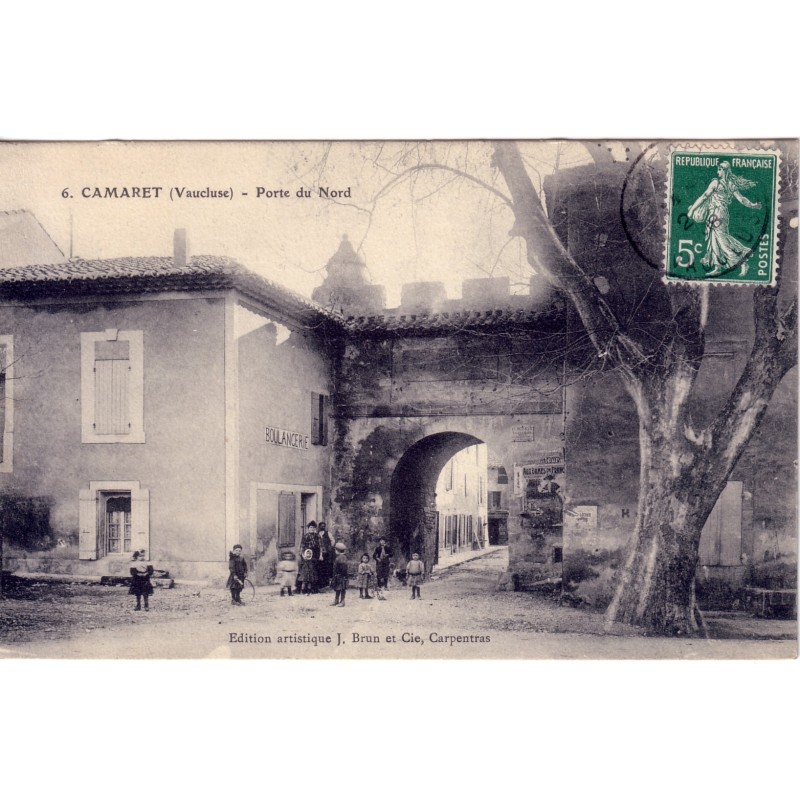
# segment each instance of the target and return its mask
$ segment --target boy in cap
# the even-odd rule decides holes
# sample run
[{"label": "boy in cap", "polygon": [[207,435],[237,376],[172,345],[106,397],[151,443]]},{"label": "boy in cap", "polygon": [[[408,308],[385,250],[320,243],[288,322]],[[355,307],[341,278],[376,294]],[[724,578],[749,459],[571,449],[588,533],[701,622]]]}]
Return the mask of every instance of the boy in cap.
[{"label": "boy in cap", "polygon": [[229,554],[229,577],[226,586],[230,589],[233,605],[245,605],[241,600],[241,592],[244,587],[244,581],[248,572],[247,564],[245,560],[242,556],[242,546],[238,544],[234,546]]},{"label": "boy in cap", "polygon": [[335,602],[331,605],[344,607],[348,580],[348,565],[346,555],[346,547],[344,542],[339,541],[334,547],[336,554],[333,567],[333,584],[335,591]]}]

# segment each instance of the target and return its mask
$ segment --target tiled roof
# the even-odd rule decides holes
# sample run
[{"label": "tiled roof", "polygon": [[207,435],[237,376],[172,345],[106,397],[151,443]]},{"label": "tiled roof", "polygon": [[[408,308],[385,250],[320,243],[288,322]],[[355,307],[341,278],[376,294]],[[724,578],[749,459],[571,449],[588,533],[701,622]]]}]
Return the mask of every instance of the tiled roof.
[{"label": "tiled roof", "polygon": [[74,296],[93,294],[148,293],[168,291],[191,291],[235,288],[252,297],[274,306],[307,322],[325,318],[338,319],[336,315],[296,293],[248,270],[235,260],[216,256],[195,256],[184,267],[176,266],[172,257],[147,256],[94,260],[75,259],[61,263],[0,269],[0,298],[13,299],[28,299],[45,295]]},{"label": "tiled roof", "polygon": [[388,333],[407,334],[443,333],[466,329],[525,326],[559,311],[554,304],[532,306],[515,303],[503,307],[478,310],[453,307],[435,312],[403,312],[402,308],[376,315],[343,317],[302,296],[250,271],[233,259],[216,256],[194,256],[184,267],[176,266],[172,257],[147,256],[95,260],[75,259],[66,262],[0,269],[0,299],[26,300],[44,296],[73,297],[95,294],[112,295],[116,294],[235,289],[310,324],[328,320],[352,333],[381,335]]},{"label": "tiled roof", "polygon": [[428,312],[348,317],[344,323],[347,330],[354,332],[369,333],[395,332],[400,333],[451,331],[466,329],[476,329],[509,326],[525,326],[543,318],[558,313],[559,309],[554,303],[544,307],[510,307],[479,310],[452,310],[437,312]]}]

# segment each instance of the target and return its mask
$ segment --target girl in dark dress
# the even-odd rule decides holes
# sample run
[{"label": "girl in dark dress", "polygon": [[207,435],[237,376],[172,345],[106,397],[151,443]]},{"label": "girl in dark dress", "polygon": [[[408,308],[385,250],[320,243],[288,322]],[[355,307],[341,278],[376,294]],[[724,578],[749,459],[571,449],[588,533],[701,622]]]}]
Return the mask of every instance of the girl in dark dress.
[{"label": "girl in dark dress", "polygon": [[149,598],[153,593],[153,587],[150,579],[153,574],[153,568],[151,564],[147,563],[143,552],[135,551],[133,554],[130,568],[131,580],[130,594],[136,596],[136,603],[135,610],[141,610],[142,598],[144,601],[144,610],[149,612]]}]

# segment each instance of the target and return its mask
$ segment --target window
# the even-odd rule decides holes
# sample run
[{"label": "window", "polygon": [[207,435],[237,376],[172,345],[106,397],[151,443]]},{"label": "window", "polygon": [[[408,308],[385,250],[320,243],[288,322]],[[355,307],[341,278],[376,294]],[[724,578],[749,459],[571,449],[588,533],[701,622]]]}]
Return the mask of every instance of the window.
[{"label": "window", "polygon": [[328,443],[328,428],[329,396],[311,392],[311,444],[326,446]]},{"label": "window", "polygon": [[121,331],[110,329],[103,332],[81,333],[81,344],[82,442],[87,443],[145,443],[143,421],[143,331]]},{"label": "window", "polygon": [[494,509],[499,509],[501,506],[501,499],[502,493],[499,491],[488,491],[489,508]]},{"label": "window", "polygon": [[13,337],[8,335],[0,336],[0,472],[12,472],[13,443],[13,374],[14,370]]},{"label": "window", "polygon": [[563,546],[553,546],[553,563],[563,563]]}]

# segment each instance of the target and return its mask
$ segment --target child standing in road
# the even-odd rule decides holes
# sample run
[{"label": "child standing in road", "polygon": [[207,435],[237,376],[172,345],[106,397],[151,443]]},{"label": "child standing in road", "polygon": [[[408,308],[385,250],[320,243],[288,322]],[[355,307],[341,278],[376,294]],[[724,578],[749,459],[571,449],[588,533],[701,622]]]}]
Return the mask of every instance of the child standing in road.
[{"label": "child standing in road", "polygon": [[418,553],[413,553],[411,558],[406,567],[408,583],[412,586],[412,592],[411,599],[421,599],[419,586],[423,582],[424,576],[424,564],[420,559]]},{"label": "child standing in road", "polygon": [[348,564],[346,554],[346,547],[344,542],[340,541],[335,544],[335,550],[336,554],[333,569],[333,584],[335,591],[335,599],[331,606],[345,607],[345,599],[348,581]]},{"label": "child standing in road", "polygon": [[280,596],[284,596],[284,592],[288,589],[288,596],[292,597],[292,589],[297,578],[298,569],[294,552],[290,551],[285,551],[282,555],[277,567],[278,575],[279,573]]},{"label": "child standing in road", "polygon": [[315,565],[313,559],[314,555],[312,549],[308,548],[303,551],[302,558],[299,568],[298,575],[298,579],[300,583],[300,588],[301,594],[308,594],[312,592],[315,584]]},{"label": "child standing in road", "polygon": [[141,601],[144,600],[144,610],[149,612],[149,598],[153,593],[153,587],[151,581],[151,577],[153,574],[153,566],[147,562],[144,551],[141,552],[137,550],[133,553],[130,567],[131,583],[129,594],[136,596],[136,603],[135,610],[141,610]]},{"label": "child standing in road", "polygon": [[374,570],[369,562],[370,560],[368,553],[363,553],[358,568],[358,576],[360,596],[361,599],[372,599],[372,595],[369,595],[369,591],[371,580],[374,575]]},{"label": "child standing in road", "polygon": [[234,605],[245,605],[241,598],[241,592],[244,587],[244,582],[248,572],[247,564],[242,555],[243,549],[241,545],[238,544],[234,546],[229,554],[229,577],[226,585],[231,594],[231,603]]}]

